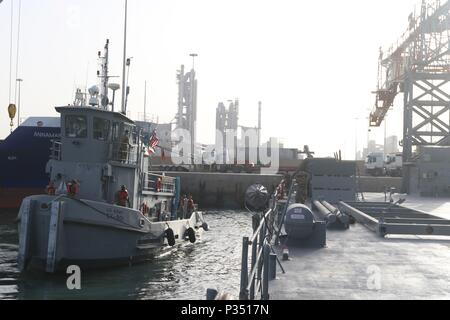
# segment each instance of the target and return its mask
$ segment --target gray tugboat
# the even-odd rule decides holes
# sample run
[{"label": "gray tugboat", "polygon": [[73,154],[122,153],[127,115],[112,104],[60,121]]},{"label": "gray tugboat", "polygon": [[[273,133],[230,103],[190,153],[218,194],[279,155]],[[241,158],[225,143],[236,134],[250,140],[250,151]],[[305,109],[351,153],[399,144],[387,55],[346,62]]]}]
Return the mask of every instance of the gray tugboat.
[{"label": "gray tugboat", "polygon": [[31,267],[53,273],[74,264],[84,268],[109,267],[116,265],[127,265],[147,260],[162,250],[179,242],[189,241],[194,243],[200,232],[208,227],[200,212],[195,211],[187,216],[178,217],[177,212],[180,196],[180,179],[149,173],[148,141],[143,141],[140,129],[122,113],[111,111],[106,88],[116,90],[117,86],[108,85],[107,64],[107,43],[101,86],[104,90],[94,87],[89,90],[91,95],[88,107],[83,99],[78,99],[73,105],[55,108],[60,115],[62,132],[60,141],[54,141],[47,170],[51,178],[47,194],[31,196],[23,200],[18,216],[19,244],[18,264],[21,271]]}]

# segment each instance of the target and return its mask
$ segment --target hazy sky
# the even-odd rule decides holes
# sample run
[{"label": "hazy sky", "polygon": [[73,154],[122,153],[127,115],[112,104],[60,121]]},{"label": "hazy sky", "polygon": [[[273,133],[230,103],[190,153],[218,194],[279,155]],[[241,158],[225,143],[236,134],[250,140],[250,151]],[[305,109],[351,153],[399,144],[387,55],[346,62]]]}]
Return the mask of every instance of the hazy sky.
[{"label": "hazy sky", "polygon": [[[354,158],[356,131],[359,149],[367,143],[367,118],[375,100],[371,92],[376,88],[378,48],[390,46],[407,28],[409,14],[414,10],[417,0],[324,0],[320,1],[280,0],[275,1],[259,0],[129,0],[129,25],[128,56],[133,57],[130,78],[131,92],[129,103],[132,118],[143,112],[144,81],[148,80],[150,113],[159,116],[160,122],[171,121],[176,113],[177,96],[176,71],[182,63],[191,68],[190,52],[199,53],[196,65],[199,83],[198,104],[199,109],[198,134],[200,142],[210,143],[214,142],[215,112],[218,102],[238,98],[241,102],[240,125],[257,126],[257,101],[263,101],[263,138],[280,137],[287,147],[301,148],[306,143],[321,156],[330,156],[339,149],[343,149],[345,158]],[[54,106],[71,104],[75,88],[96,84],[97,51],[102,49],[106,39],[110,38],[111,74],[121,75],[123,27],[123,0],[22,0],[22,17],[20,63],[19,77],[23,78],[21,117],[55,115]],[[10,9],[13,1],[16,14],[19,0],[4,0],[0,5],[0,89],[0,139],[9,135],[8,100]],[[402,128],[400,96],[388,121],[387,133],[401,135]],[[371,138],[383,139],[384,128],[372,131]]]}]

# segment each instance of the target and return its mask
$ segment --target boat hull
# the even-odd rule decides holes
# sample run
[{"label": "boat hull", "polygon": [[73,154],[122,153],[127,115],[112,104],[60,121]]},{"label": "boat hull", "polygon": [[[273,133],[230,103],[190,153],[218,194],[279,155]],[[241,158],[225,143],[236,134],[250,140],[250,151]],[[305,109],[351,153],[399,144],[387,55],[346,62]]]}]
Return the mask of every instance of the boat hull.
[{"label": "boat hull", "polygon": [[6,188],[0,187],[0,209],[5,210],[17,210],[20,206],[24,198],[37,194],[42,193],[46,187],[38,188]]},{"label": "boat hull", "polygon": [[2,142],[0,142],[0,209],[18,209],[23,199],[31,195],[39,194],[43,192],[49,181],[49,177],[45,169],[50,156],[51,140],[60,138],[60,119],[53,117],[33,117],[28,119]]},{"label": "boat hull", "polygon": [[41,270],[51,273],[65,270],[69,265],[76,265],[83,269],[101,268],[134,264],[150,259],[168,247],[167,229],[172,229],[175,243],[185,242],[188,228],[195,232],[195,239],[199,236],[202,230],[203,218],[201,213],[194,213],[190,219],[174,221],[163,221],[153,222],[138,211],[103,203],[72,199],[67,197],[53,197],[44,195],[27,197],[22,204],[18,217],[19,239],[19,267],[23,272],[29,268]]}]

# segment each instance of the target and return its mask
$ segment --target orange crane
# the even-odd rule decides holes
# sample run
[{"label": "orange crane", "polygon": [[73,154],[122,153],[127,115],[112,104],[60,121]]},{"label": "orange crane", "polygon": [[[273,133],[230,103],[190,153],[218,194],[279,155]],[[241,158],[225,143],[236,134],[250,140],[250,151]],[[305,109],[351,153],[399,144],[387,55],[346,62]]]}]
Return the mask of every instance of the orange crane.
[{"label": "orange crane", "polygon": [[379,127],[383,122],[388,111],[394,104],[394,100],[398,93],[405,91],[404,85],[408,72],[417,72],[448,73],[449,69],[448,57],[449,51],[447,40],[442,37],[443,33],[449,31],[448,15],[450,8],[450,2],[441,5],[441,1],[436,1],[429,3],[423,0],[421,6],[419,15],[417,17],[414,12],[408,17],[409,23],[408,29],[401,37],[396,44],[391,46],[385,58],[383,52],[380,48],[377,89],[374,93],[376,96],[375,106],[370,115],[370,127]]},{"label": "orange crane", "polygon": [[450,1],[432,0],[428,1],[422,0],[419,10],[409,15],[408,22],[408,27],[399,40],[387,50],[385,55],[380,49],[378,76],[378,84],[375,93],[376,97],[375,106],[369,117],[371,127],[377,127],[381,126],[397,95],[402,92],[404,97],[403,124],[403,139],[401,143],[403,150],[403,192],[409,192],[412,170],[411,164],[414,164],[422,146],[450,144]]}]

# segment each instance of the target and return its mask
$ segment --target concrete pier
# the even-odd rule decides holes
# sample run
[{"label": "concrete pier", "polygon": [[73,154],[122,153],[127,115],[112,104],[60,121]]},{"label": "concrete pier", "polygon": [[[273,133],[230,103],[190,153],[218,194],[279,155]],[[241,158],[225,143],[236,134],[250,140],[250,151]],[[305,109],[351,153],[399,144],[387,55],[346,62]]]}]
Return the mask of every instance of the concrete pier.
[{"label": "concrete pier", "polygon": [[[240,209],[244,208],[244,202],[245,192],[249,186],[259,183],[265,186],[272,193],[283,178],[282,175],[239,174],[233,173],[216,173],[194,172],[167,172],[166,175],[181,178],[182,193],[187,195],[192,194],[196,203],[197,203],[203,208],[211,208]],[[370,192],[384,192],[386,187],[394,187],[401,190],[401,178],[379,177],[361,177],[359,180],[359,190],[365,193]]]},{"label": "concrete pier", "polygon": [[281,181],[283,177],[279,175],[240,174],[226,173],[214,173],[192,172],[187,173],[181,172],[168,172],[167,176],[180,177],[182,189],[181,190],[182,194],[192,195],[195,202],[203,208],[244,209],[244,203],[245,193],[248,187],[254,184],[261,184],[268,188],[269,192],[273,193],[276,187]]}]

